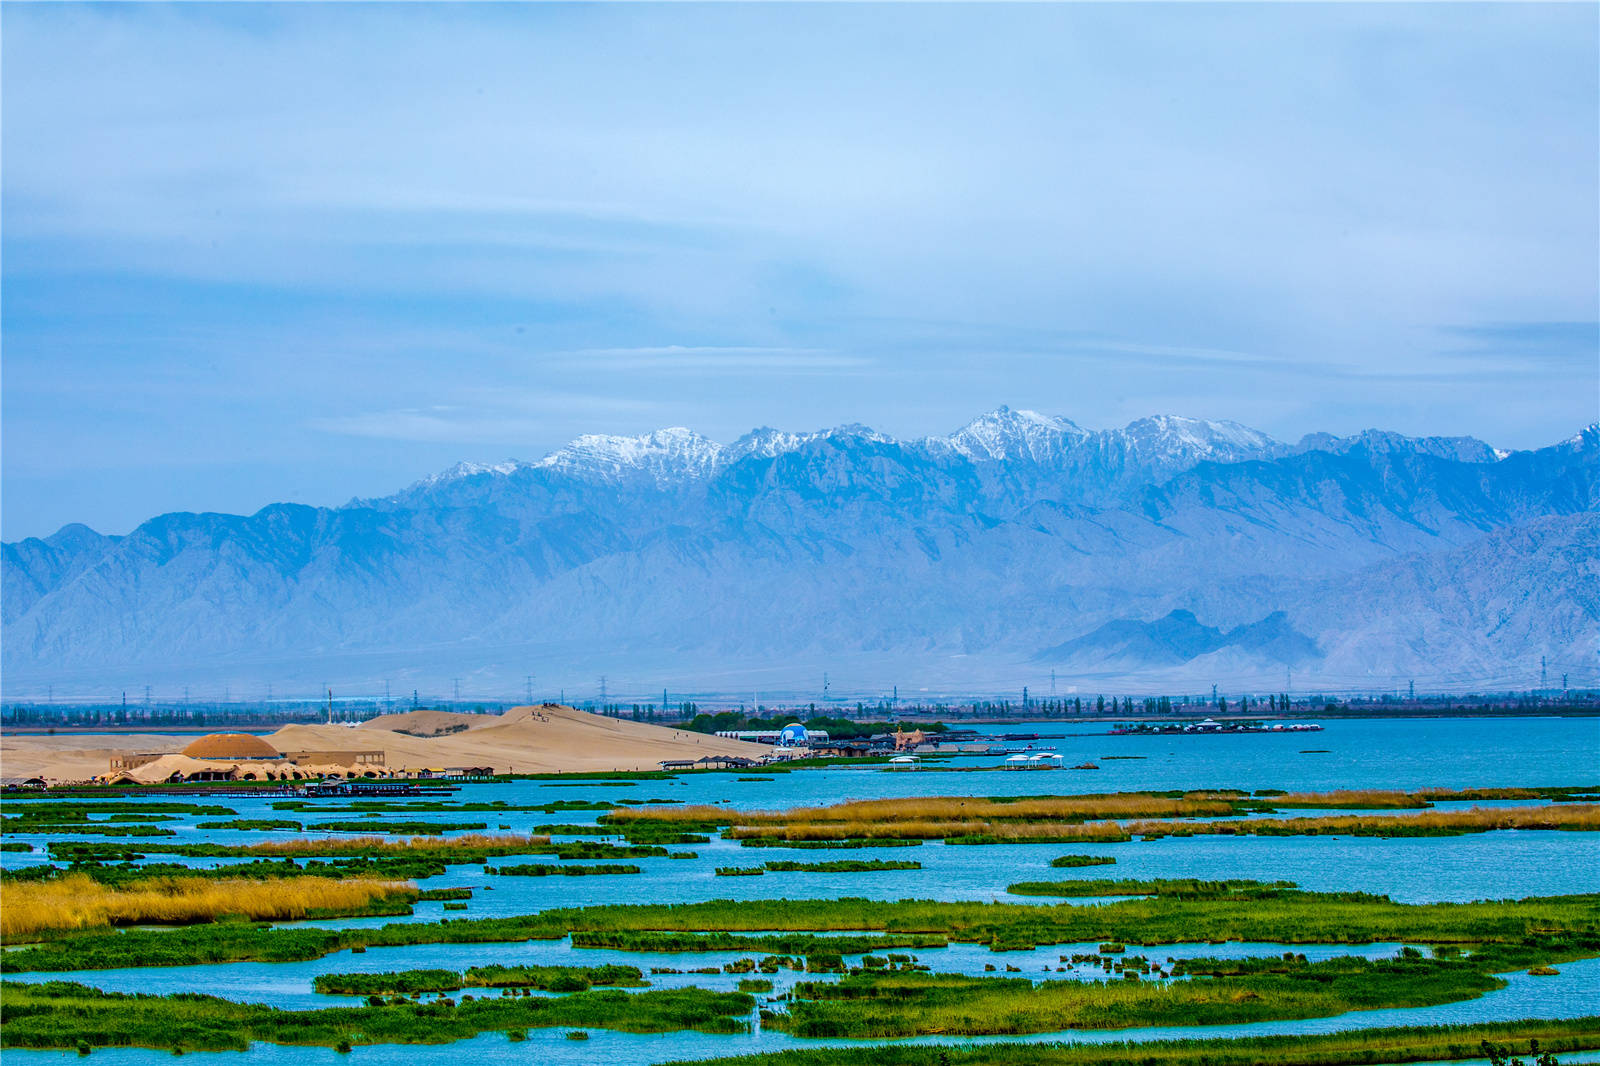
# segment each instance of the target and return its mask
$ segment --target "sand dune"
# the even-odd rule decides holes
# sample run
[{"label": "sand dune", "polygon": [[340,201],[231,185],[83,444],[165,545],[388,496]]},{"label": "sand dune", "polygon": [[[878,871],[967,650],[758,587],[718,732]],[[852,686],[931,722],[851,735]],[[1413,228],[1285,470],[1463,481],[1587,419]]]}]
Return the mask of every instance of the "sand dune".
[{"label": "sand dune", "polygon": [[357,728],[361,730],[393,731],[431,735],[479,727],[491,716],[433,710],[417,710],[408,712],[384,715],[361,723]]},{"label": "sand dune", "polygon": [[[406,770],[468,766],[489,767],[498,773],[525,773],[658,769],[661,761],[723,755],[762,758],[771,748],[629,720],[614,719],[556,705],[516,707],[500,715],[475,715],[441,711],[417,711],[380,717],[358,725],[291,725],[265,738],[281,751],[383,750],[390,768]],[[82,781],[106,772],[113,754],[178,752],[195,737],[152,734],[119,735],[0,736],[0,774],[8,778],[40,776],[52,781]]]},{"label": "sand dune", "polygon": [[153,734],[27,735],[0,735],[0,776],[7,778],[43,777],[52,781],[81,781],[106,772],[113,755],[144,752],[178,752],[196,737]]},{"label": "sand dune", "polygon": [[[771,748],[665,727],[596,715],[563,706],[548,705],[512,708],[502,715],[467,715],[444,712],[414,712],[374,720],[355,728],[336,726],[288,726],[267,738],[282,750],[360,747],[385,749],[389,767],[405,769],[456,766],[490,766],[497,772],[543,772],[658,769],[660,761],[724,755],[758,758],[770,754]],[[418,737],[393,730],[396,723],[407,730],[466,724],[467,729],[434,737]]]}]

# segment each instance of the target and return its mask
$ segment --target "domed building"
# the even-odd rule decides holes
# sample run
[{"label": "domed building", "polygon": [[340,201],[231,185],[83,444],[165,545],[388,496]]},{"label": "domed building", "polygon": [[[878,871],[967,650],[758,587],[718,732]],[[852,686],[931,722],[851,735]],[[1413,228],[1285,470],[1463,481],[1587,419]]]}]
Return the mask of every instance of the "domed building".
[{"label": "domed building", "polygon": [[179,752],[132,753],[112,755],[109,773],[102,779],[111,783],[159,783],[245,781],[258,782],[297,782],[324,779],[378,778],[391,776],[385,751],[379,749],[282,751],[264,737],[242,733],[217,733],[198,737]]},{"label": "domed building", "polygon": [[260,736],[241,733],[219,733],[202,736],[183,748],[181,754],[195,760],[228,761],[268,759],[272,760],[281,759],[284,754]]},{"label": "domed building", "polygon": [[781,729],[778,736],[778,745],[785,747],[806,747],[809,739],[806,727],[798,722],[791,722]]}]

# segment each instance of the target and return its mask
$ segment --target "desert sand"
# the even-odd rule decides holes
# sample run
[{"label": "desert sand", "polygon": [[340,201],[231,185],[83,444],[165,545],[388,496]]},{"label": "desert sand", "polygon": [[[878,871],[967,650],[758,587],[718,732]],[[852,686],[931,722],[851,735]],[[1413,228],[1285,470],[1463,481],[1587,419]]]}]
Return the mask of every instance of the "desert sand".
[{"label": "desert sand", "polygon": [[[390,769],[409,770],[466,766],[491,767],[496,773],[535,773],[611,770],[655,770],[663,760],[697,759],[706,756],[738,756],[757,759],[772,753],[769,747],[654,725],[595,715],[562,705],[516,707],[500,715],[477,715],[431,710],[384,716],[356,725],[290,725],[264,738],[281,751],[383,749]],[[0,774],[8,778],[40,776],[51,782],[82,781],[107,772],[113,754],[178,752],[195,737],[149,734],[101,735],[0,735]]]}]

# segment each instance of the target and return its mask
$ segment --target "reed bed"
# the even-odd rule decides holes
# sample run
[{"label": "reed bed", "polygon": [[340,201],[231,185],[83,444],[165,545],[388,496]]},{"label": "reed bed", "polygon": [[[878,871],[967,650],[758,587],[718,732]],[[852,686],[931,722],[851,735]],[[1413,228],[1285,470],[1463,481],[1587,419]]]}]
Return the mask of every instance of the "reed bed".
[{"label": "reed bed", "polygon": [[1268,898],[1297,888],[1296,884],[1287,881],[1265,882],[1253,880],[1204,881],[1192,879],[1165,879],[1145,880],[1123,879],[1081,879],[1065,881],[1023,882],[1008,885],[1007,892],[1014,895],[1090,898],[1094,897],[1119,897],[1152,896],[1181,899],[1244,898]]},{"label": "reed bed", "polygon": [[859,872],[921,870],[921,862],[910,860],[846,860],[815,862],[802,862],[786,860],[764,862],[765,869],[772,872],[852,873]]},{"label": "reed bed", "polygon": [[442,969],[420,969],[383,973],[338,973],[317,975],[313,980],[313,990],[321,994],[377,995],[456,991],[465,988],[520,988],[565,993],[586,991],[592,987],[646,987],[648,983],[639,968],[622,965],[605,965],[592,967],[523,965],[506,967],[496,965],[471,968],[464,972]]},{"label": "reed bed", "polygon": [[0,984],[0,1007],[6,1022],[0,1029],[0,1048],[139,1047],[178,1050],[247,1050],[252,1042],[348,1049],[353,1045],[450,1043],[488,1031],[519,1031],[537,1027],[581,1027],[648,1033],[690,1029],[714,1033],[744,1033],[755,1000],[747,994],[688,988],[631,992],[595,990],[556,997],[480,997],[375,1006],[285,1010],[194,994],[159,996],[105,992],[76,983],[52,982],[36,984]]},{"label": "reed bed", "polygon": [[844,826],[909,823],[913,824],[1006,821],[1071,821],[1188,816],[1217,817],[1237,813],[1241,804],[1250,805],[1248,793],[1247,792],[1121,793],[1073,796],[993,797],[909,797],[854,801],[822,807],[802,807],[781,811],[733,812],[707,804],[668,809],[650,808],[610,811],[602,818],[610,824],[635,821],[678,822],[749,826],[834,823]]},{"label": "reed bed", "polygon": [[443,863],[409,858],[358,858],[328,861],[308,860],[301,864],[289,859],[259,859],[245,863],[228,863],[212,867],[193,867],[175,863],[156,863],[107,865],[96,862],[76,862],[68,869],[47,865],[0,871],[0,885],[29,881],[52,881],[68,875],[86,875],[103,884],[120,888],[159,878],[196,878],[261,880],[271,878],[294,878],[311,876],[338,879],[362,878],[398,881],[408,881],[440,875],[448,869]]},{"label": "reed bed", "polygon": [[1275,808],[1418,809],[1430,806],[1429,800],[1418,795],[1396,790],[1337,790],[1339,791],[1282,793],[1259,797]]},{"label": "reed bed", "polygon": [[1506,828],[1556,828],[1586,830],[1600,828],[1600,815],[1573,800],[1589,797],[1590,786],[1564,786],[1559,788],[1395,791],[1375,790],[1287,793],[1269,790],[1253,795],[1237,790],[1114,793],[1073,796],[979,797],[901,797],[777,811],[736,812],[709,805],[613,809],[600,817],[601,823],[624,827],[631,835],[647,824],[705,831],[723,827],[725,837],[745,841],[821,842],[850,840],[937,839],[963,843],[1122,841],[1133,835],[1254,831],[1299,835],[1341,831],[1381,836],[1360,816],[1250,820],[1245,830],[1243,819],[1204,824],[1182,831],[1187,819],[1270,813],[1281,808],[1344,810],[1424,810],[1437,801],[1500,798],[1564,800],[1560,809],[1542,807],[1440,812],[1407,817],[1400,825],[1412,835],[1443,835]]},{"label": "reed bed", "polygon": [[[1136,945],[1238,941],[1306,944],[1395,942],[1469,946],[1476,960],[1492,956],[1495,968],[1512,969],[1600,955],[1600,894],[1454,904],[1399,904],[1385,897],[1355,893],[1329,894],[1286,890],[1269,898],[1135,898],[1100,906],[858,899],[721,900],[684,904],[639,904],[557,909],[522,916],[339,929],[275,928],[222,924],[158,932],[142,930],[84,931],[0,954],[0,968],[12,973],[255,960],[296,962],[359,946],[505,942],[572,936],[575,945],[632,947],[653,936],[677,942],[673,950],[717,950],[684,946],[693,937],[722,934],[851,933],[983,943],[999,951],[1052,944],[1120,941]],[[750,945],[730,950],[769,950]]]},{"label": "reed bed", "polygon": [[1262,836],[1335,835],[1397,837],[1412,836],[1444,836],[1507,830],[1533,830],[1600,831],[1600,804],[1565,804],[1557,806],[1502,808],[1473,808],[1462,811],[1432,811],[1411,815],[1381,816],[1350,815],[1284,819],[1258,819],[1193,823],[1168,821],[1134,822],[1126,825],[1127,832],[1146,837],[1208,835],[1258,835]]},{"label": "reed bed", "polygon": [[1485,1043],[1511,1055],[1573,1052],[1600,1048],[1600,1017],[1588,1016],[1566,1020],[1529,1020],[1446,1026],[1395,1027],[1316,1034],[1094,1043],[1001,1043],[978,1045],[886,1045],[846,1048],[813,1048],[668,1064],[672,1066],[787,1066],[1023,1066],[1365,1066],[1369,1064],[1485,1059]]},{"label": "reed bed", "polygon": [[51,932],[140,923],[185,924],[212,922],[224,917],[240,917],[255,921],[301,919],[314,915],[327,916],[390,913],[416,899],[418,889],[407,883],[373,880],[334,880],[318,877],[258,881],[181,877],[155,878],[127,887],[106,886],[83,874],[69,874],[53,881],[11,884],[6,890],[5,906],[0,909],[0,938],[9,943]]},{"label": "reed bed", "polygon": [[827,823],[798,823],[771,825],[736,825],[724,831],[726,837],[742,841],[753,839],[777,841],[824,841],[845,838],[868,839],[929,839],[966,844],[997,843],[1111,843],[1132,840],[1131,834],[1115,821],[1091,822],[1002,822],[966,820],[962,821],[922,821]]},{"label": "reed bed", "polygon": [[1075,1029],[1108,1029],[1155,1025],[1240,1024],[1288,1018],[1327,1017],[1353,1010],[1429,1006],[1475,998],[1506,983],[1467,963],[1413,958],[1370,960],[1358,957],[1341,957],[1314,963],[1297,963],[1280,972],[1256,972],[1230,977],[1148,983],[1126,973],[1123,980],[1104,982],[1053,980],[1035,984],[1027,980],[896,971],[866,971],[831,983],[807,982],[796,985],[788,1014],[763,1015],[763,1026],[815,1038],[891,1038],[943,1033],[958,1035],[1020,1034]]},{"label": "reed bed", "polygon": [[489,856],[533,853],[527,849],[547,848],[552,842],[547,835],[490,835],[479,833],[469,833],[444,839],[426,836],[397,839],[367,835],[361,836],[267,841],[231,848],[223,845],[221,849],[225,855],[248,856],[356,856],[401,855],[426,856],[431,853],[469,853],[477,857],[461,861],[478,861]]},{"label": "reed bed", "polygon": [[1433,811],[1402,815],[1331,815],[1289,818],[1258,818],[1192,822],[1169,819],[1116,822],[989,821],[805,822],[731,825],[723,835],[739,840],[798,841],[883,837],[941,839],[954,844],[1121,842],[1140,837],[1223,835],[1276,835],[1443,836],[1506,830],[1545,830],[1600,831],[1600,805],[1569,803],[1551,806]]},{"label": "reed bed", "polygon": [[629,875],[643,873],[642,868],[633,864],[518,864],[495,867],[485,866],[485,872],[492,875],[515,876],[574,876]]},{"label": "reed bed", "polygon": [[419,820],[386,822],[380,819],[360,820],[344,820],[307,824],[306,830],[320,832],[359,833],[375,831],[395,835],[440,835],[446,833],[481,831],[488,827],[485,822],[459,823],[437,823]]}]

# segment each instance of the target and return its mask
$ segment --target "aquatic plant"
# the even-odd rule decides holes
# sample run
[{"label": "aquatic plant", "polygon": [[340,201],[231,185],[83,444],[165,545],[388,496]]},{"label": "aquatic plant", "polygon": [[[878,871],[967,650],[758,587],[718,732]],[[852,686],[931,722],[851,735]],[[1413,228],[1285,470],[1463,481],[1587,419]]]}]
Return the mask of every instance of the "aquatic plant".
[{"label": "aquatic plant", "polygon": [[408,913],[418,889],[409,884],[365,879],[345,880],[311,877],[258,881],[179,877],[146,879],[131,887],[111,887],[82,874],[69,874],[51,881],[14,883],[7,888],[4,908],[0,908],[0,935],[7,944],[55,931],[85,929],[116,924],[151,923],[183,924],[209,922],[233,915],[255,921],[330,916]]},{"label": "aquatic plant", "polygon": [[764,862],[764,869],[775,872],[851,873],[896,870],[922,870],[921,862],[905,860],[843,860],[811,863],[783,860]]},{"label": "aquatic plant", "polygon": [[1023,882],[1009,885],[1006,892],[1017,895],[1076,897],[1156,896],[1193,899],[1226,897],[1259,899],[1274,896],[1297,887],[1292,881],[1267,882],[1251,880],[1200,881],[1193,879],[1161,879],[1145,880],[1123,879],[1083,879],[1079,880],[1040,882]]},{"label": "aquatic plant", "polygon": [[519,864],[494,867],[489,865],[484,868],[486,873],[508,876],[580,876],[642,874],[642,867],[630,864]]},{"label": "aquatic plant", "polygon": [[464,972],[442,969],[417,969],[386,973],[338,973],[317,975],[313,980],[313,990],[319,993],[369,996],[454,991],[464,988],[522,988],[563,993],[585,991],[592,987],[647,987],[642,973],[637,967],[618,965],[584,966],[524,966],[476,966]]},{"label": "aquatic plant", "polygon": [[1119,1028],[1152,1025],[1236,1024],[1285,1018],[1324,1017],[1360,1009],[1425,1006],[1474,998],[1505,984],[1466,962],[1406,958],[1374,960],[1350,956],[1297,965],[1284,971],[1258,971],[1239,976],[1158,983],[1129,979],[1098,982],[977,977],[898,971],[862,971],[834,983],[803,982],[795,986],[787,1014],[765,1015],[762,1024],[801,1036],[836,1038],[885,1038],[940,1033],[967,1035],[1044,1032],[1078,1028]]},{"label": "aquatic plant", "polygon": [[785,1066],[1085,1066],[1339,1066],[1484,1058],[1482,1041],[1509,1042],[1516,1053],[1535,1041],[1544,1052],[1563,1053],[1600,1048],[1600,1017],[1587,1016],[1568,1020],[1529,1020],[1449,1026],[1393,1027],[1310,1034],[1260,1036],[1226,1039],[1195,1037],[1174,1040],[1078,1043],[996,1043],[976,1045],[880,1045],[868,1047],[815,1048],[666,1064],[673,1066]]},{"label": "aquatic plant", "polygon": [[755,1002],[748,994],[688,988],[629,992],[596,990],[555,997],[488,997],[417,1004],[411,1002],[289,1011],[190,993],[169,996],[111,993],[66,981],[31,984],[0,982],[0,1008],[7,1022],[0,1030],[0,1047],[74,1048],[80,1039],[95,1047],[124,1046],[171,1049],[176,1039],[187,1050],[246,1050],[251,1042],[332,1047],[388,1043],[448,1043],[484,1032],[577,1026],[645,1033],[688,1029],[716,1033],[742,1033]]},{"label": "aquatic plant", "polygon": [[[1470,945],[1477,960],[1492,955],[1498,969],[1513,969],[1600,954],[1600,894],[1461,903],[1403,904],[1375,895],[1283,891],[1265,898],[1133,898],[1099,906],[863,899],[719,900],[682,904],[638,904],[556,909],[524,916],[328,930],[215,925],[153,933],[142,930],[83,932],[0,954],[0,967],[8,971],[91,969],[243,960],[298,961],[357,946],[510,941],[572,936],[575,945],[633,947],[657,937],[724,934],[777,934],[845,931],[905,939],[891,946],[912,946],[915,938],[985,943],[1001,951],[1045,944],[1120,941],[1142,944],[1243,941],[1326,944],[1392,942]],[[750,945],[726,950],[794,950]],[[725,950],[679,947],[669,950]]]}]

